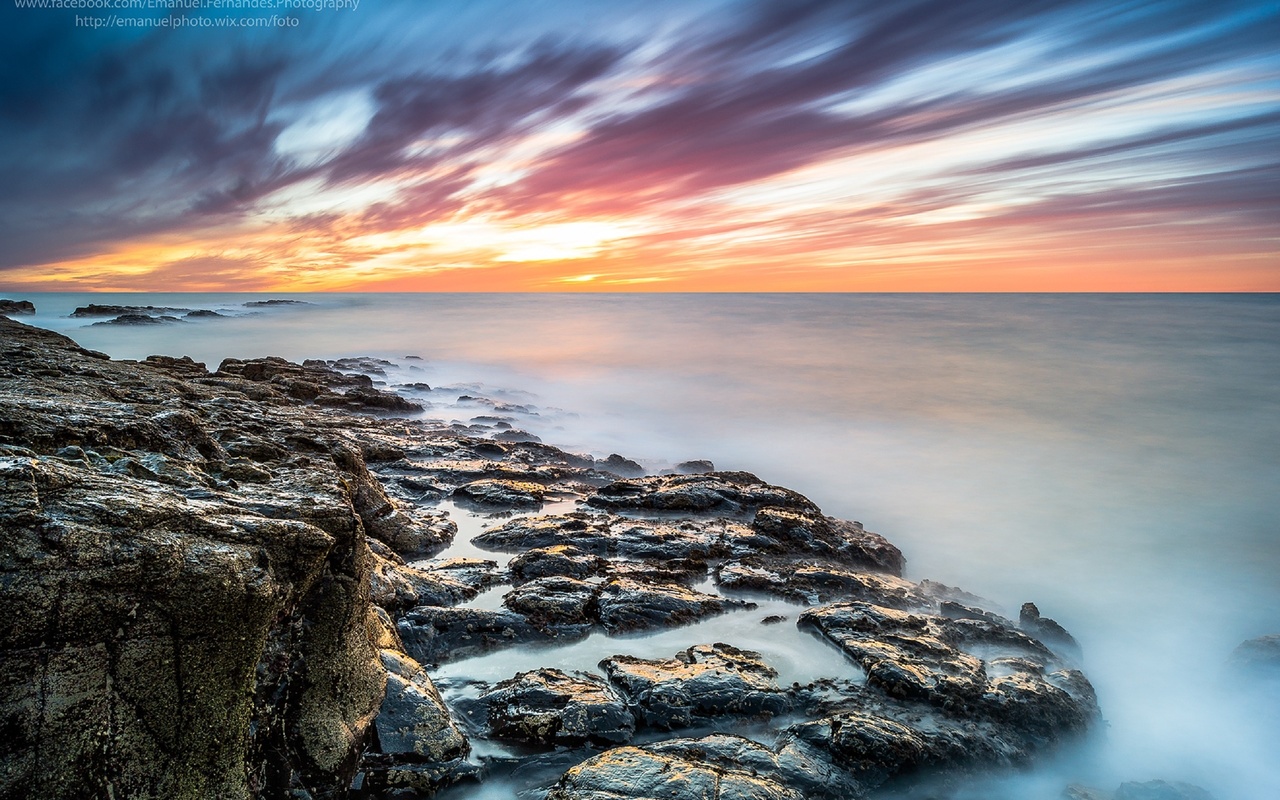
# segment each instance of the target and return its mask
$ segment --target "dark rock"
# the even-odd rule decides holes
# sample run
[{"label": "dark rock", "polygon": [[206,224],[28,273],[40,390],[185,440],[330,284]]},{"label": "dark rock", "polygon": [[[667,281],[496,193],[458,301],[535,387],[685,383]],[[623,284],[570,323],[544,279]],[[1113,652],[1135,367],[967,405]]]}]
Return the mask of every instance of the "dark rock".
[{"label": "dark rock", "polygon": [[138,313],[122,314],[111,320],[93,323],[93,325],[127,325],[131,326],[168,324],[182,321],[175,317],[166,315],[154,316]]},{"label": "dark rock", "polygon": [[628,632],[683,625],[706,617],[724,613],[734,608],[751,608],[755,605],[698,592],[677,584],[650,584],[624,578],[615,578],[601,586],[596,603],[596,613],[601,624],[611,632]]},{"label": "dark rock", "polygon": [[570,769],[551,790],[546,800],[622,800],[626,798],[655,798],[713,800],[830,800],[854,798],[858,788],[841,771],[798,750],[780,753],[742,737],[719,734],[698,739],[674,739],[643,747],[623,747],[609,750]]},{"label": "dark rock", "polygon": [[599,574],[608,564],[606,560],[598,556],[585,552],[571,545],[555,545],[550,547],[537,548],[529,550],[513,559],[508,566],[513,582],[518,585],[533,580],[546,577],[565,577],[583,579]]},{"label": "dark rock", "polygon": [[763,618],[760,622],[764,625],[775,625],[787,621],[788,617],[784,615],[770,615]]},{"label": "dark rock", "polygon": [[305,305],[315,305],[307,301],[292,299],[270,299],[263,301],[247,301],[243,305],[250,308],[259,307],[296,306]]},{"label": "dark rock", "polygon": [[187,308],[170,307],[119,305],[110,305],[90,304],[76,309],[69,315],[74,318],[103,317],[170,315],[187,313],[192,310]]},{"label": "dark rock", "polygon": [[928,604],[928,599],[919,593],[915,585],[896,576],[855,571],[840,565],[811,561],[788,561],[777,558],[754,559],[724,563],[717,571],[717,585],[729,590],[765,592],[813,605],[839,600],[860,600],[898,609],[917,608]]},{"label": "dark rock", "polygon": [[1033,603],[1026,603],[1021,607],[1019,624],[1021,628],[1052,647],[1057,647],[1067,652],[1077,656],[1082,652],[1078,643],[1065,628],[1052,619],[1041,616],[1037,606]]},{"label": "dark rock", "polygon": [[532,442],[537,443],[542,441],[539,437],[527,431],[512,429],[501,430],[493,434],[493,438],[498,441],[507,442]]},{"label": "dark rock", "polygon": [[371,579],[371,600],[387,610],[398,612],[418,606],[451,606],[472,600],[482,591],[498,582],[500,574],[496,562],[462,558],[435,560],[423,569],[406,565],[400,557],[384,544],[371,539],[370,546],[374,553],[374,567]]},{"label": "dark rock", "polygon": [[202,309],[198,309],[189,312],[184,316],[189,319],[224,318],[228,316],[212,310]]},{"label": "dark rock", "polygon": [[[889,697],[928,703],[950,714],[972,720],[987,720],[1027,752],[1054,742],[1066,734],[1086,730],[1098,713],[1092,688],[1082,674],[1072,669],[1049,670],[1057,665],[1051,652],[1037,641],[1016,630],[985,621],[953,620],[927,614],[914,614],[863,603],[845,603],[804,611],[798,623],[803,627],[812,627],[843,650],[867,674],[867,685]],[[966,647],[981,653],[981,657],[965,651]]]},{"label": "dark rock", "polygon": [[504,596],[503,605],[543,630],[554,630],[569,626],[576,630],[584,629],[597,621],[596,605],[599,586],[567,577],[546,577],[523,583]]},{"label": "dark rock", "polygon": [[715,471],[714,464],[708,460],[691,460],[678,463],[675,468],[676,473],[681,474],[697,474],[710,473]]},{"label": "dark rock", "polygon": [[646,470],[638,463],[615,453],[608,456],[605,460],[596,462],[597,467],[602,470],[623,477],[639,477],[646,474]]},{"label": "dark rock", "polygon": [[205,377],[209,374],[204,363],[194,361],[189,355],[178,358],[160,355],[150,355],[142,363],[153,368],[161,370],[177,377],[190,378]]},{"label": "dark rock", "polygon": [[598,676],[580,672],[568,674],[556,669],[541,669],[520,674],[499,684],[481,696],[480,701],[487,706],[489,725],[494,737],[549,746],[557,745],[576,746],[589,743],[607,745],[625,743],[631,739],[636,723],[625,702],[610,685]]},{"label": "dark rock", "polygon": [[413,609],[397,622],[397,630],[409,654],[423,664],[436,664],[469,657],[509,646],[585,636],[589,628],[585,626],[575,632],[563,629],[551,630],[538,627],[521,615],[511,611],[464,608],[441,608],[421,606]]},{"label": "dark rock", "polygon": [[790,709],[790,700],[776,685],[777,672],[766,664],[758,653],[718,643],[713,645],[697,645],[679,653],[671,660],[650,660],[621,655],[602,661],[600,666],[610,681],[620,689],[635,708],[639,720],[647,726],[667,730],[692,726],[698,722],[726,716],[769,717],[784,713]]},{"label": "dark rock", "polygon": [[[70,798],[105,796],[106,779],[117,797],[246,797],[303,783],[318,793],[345,791],[387,680],[369,636],[374,613],[366,595],[372,562],[352,486],[373,479],[357,465],[319,459],[292,479],[236,489],[215,485],[213,460],[225,457],[214,435],[225,429],[300,430],[318,423],[287,408],[246,402],[242,395],[181,380],[155,367],[110,361],[85,352],[64,337],[0,319],[0,441],[20,442],[31,456],[0,456],[0,579],[7,624],[0,631],[0,705],[4,710],[5,745],[0,760],[0,797]],[[62,375],[32,378],[27,363],[57,364]],[[185,409],[160,407],[170,399],[187,404]]]},{"label": "dark rock", "polygon": [[365,410],[415,412],[425,410],[422,405],[393,392],[361,387],[350,389],[342,393],[331,393],[318,395],[313,401],[318,405],[329,407]]},{"label": "dark rock", "polygon": [[601,488],[587,499],[588,504],[600,508],[692,512],[716,511],[734,513],[764,506],[774,506],[819,513],[817,507],[801,495],[790,490],[765,484],[753,475],[739,472],[720,472],[701,475],[678,475],[656,476],[614,482]]},{"label": "dark rock", "polygon": [[546,495],[546,487],[537,483],[504,479],[484,479],[466,484],[454,490],[453,495],[476,504],[506,507],[536,507],[541,505]]},{"label": "dark rock", "polygon": [[0,299],[0,315],[10,316],[27,315],[33,315],[36,311],[35,306],[30,301],[20,300]]},{"label": "dark rock", "polygon": [[467,739],[454,723],[441,697],[424,670],[411,658],[391,650],[383,650],[380,657],[388,675],[386,694],[375,720],[378,752],[403,756],[413,761],[446,762],[465,757],[470,749]]}]

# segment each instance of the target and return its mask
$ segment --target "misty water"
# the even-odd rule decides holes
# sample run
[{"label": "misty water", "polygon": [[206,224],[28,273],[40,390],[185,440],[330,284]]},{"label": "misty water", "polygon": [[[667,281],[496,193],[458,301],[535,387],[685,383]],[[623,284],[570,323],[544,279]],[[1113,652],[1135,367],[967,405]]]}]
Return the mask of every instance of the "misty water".
[{"label": "misty water", "polygon": [[[1280,696],[1273,687],[1251,687],[1225,667],[1232,650],[1244,639],[1280,630],[1280,297],[1267,295],[36,295],[37,323],[114,356],[189,355],[215,368],[221,358],[278,355],[293,359],[370,355],[391,359],[388,384],[422,382],[433,388],[403,390],[429,405],[426,415],[466,421],[487,407],[456,402],[460,394],[482,395],[527,408],[518,423],[545,441],[576,452],[622,453],[657,471],[684,459],[709,458],[721,469],[741,469],[807,494],[829,514],[860,521],[904,550],[909,579],[932,578],[989,598],[1008,615],[1030,600],[1079,638],[1106,722],[1094,738],[1023,773],[973,781],[953,797],[1050,800],[1072,780],[1111,790],[1121,781],[1161,778],[1201,784],[1222,800],[1264,800],[1280,796]],[[814,640],[779,637],[757,623],[766,605],[751,618],[736,615],[641,641],[594,638],[550,659],[585,668],[613,651],[668,656],[688,645],[716,639],[773,653],[786,677],[845,663]],[[134,328],[66,317],[73,308],[91,302],[224,309],[232,317]],[[536,655],[506,653],[446,666],[439,677],[473,676],[492,681],[547,662]],[[314,304],[249,314],[243,302],[289,296]],[[455,508],[451,513],[468,530],[488,524]]]}]

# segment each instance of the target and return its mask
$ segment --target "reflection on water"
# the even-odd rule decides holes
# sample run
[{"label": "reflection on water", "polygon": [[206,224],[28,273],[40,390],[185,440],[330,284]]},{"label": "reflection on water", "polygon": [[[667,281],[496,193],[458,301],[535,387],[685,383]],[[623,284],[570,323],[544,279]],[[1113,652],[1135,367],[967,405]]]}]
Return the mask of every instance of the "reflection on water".
[{"label": "reflection on water", "polygon": [[466,419],[478,411],[451,408],[459,391],[434,389],[467,383],[532,392],[537,414],[519,422],[547,441],[581,451],[617,452],[655,464],[699,457],[804,491],[827,511],[884,533],[907,553],[909,578],[931,577],[992,598],[1011,610],[1032,599],[1080,639],[1109,724],[1103,745],[1028,776],[983,789],[985,797],[1052,798],[1068,778],[1104,786],[1159,777],[1200,783],[1224,800],[1280,797],[1280,730],[1263,702],[1244,702],[1219,667],[1241,639],[1280,630],[1280,387],[1280,298],[1273,296],[1031,296],[701,295],[695,296],[309,295],[314,307],[275,310],[261,316],[132,330],[60,318],[78,304],[114,302],[207,307],[258,298],[236,295],[35,295],[39,323],[71,334],[86,346],[126,358],[162,352],[205,360],[272,354],[290,358],[419,354],[425,361],[397,362],[432,386],[433,413]]}]

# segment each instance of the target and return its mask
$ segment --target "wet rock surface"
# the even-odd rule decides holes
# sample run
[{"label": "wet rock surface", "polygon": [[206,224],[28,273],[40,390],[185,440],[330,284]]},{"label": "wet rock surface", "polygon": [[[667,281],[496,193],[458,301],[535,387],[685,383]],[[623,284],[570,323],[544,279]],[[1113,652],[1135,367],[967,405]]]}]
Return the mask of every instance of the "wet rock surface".
[{"label": "wet rock surface", "polygon": [[[830,518],[804,496],[743,472],[717,472],[709,462],[687,462],[660,476],[619,455],[597,460],[512,434],[527,404],[469,397],[495,418],[469,424],[388,416],[422,407],[374,384],[395,365],[373,358],[293,363],[280,358],[226,359],[214,372],[186,357],[154,356],[139,362],[113,361],[57,335],[0,318],[0,590],[10,618],[0,635],[0,709],[8,739],[0,770],[0,796],[342,797],[426,796],[455,782],[528,772],[549,798],[851,798],[915,776],[1020,765],[1090,727],[1098,713],[1071,635],[1030,606],[1014,624],[979,598],[939,583],[906,581],[901,551],[858,523]],[[816,637],[846,659],[843,669],[807,686],[781,686],[769,657],[705,635],[722,615],[748,615],[753,629]],[[502,658],[547,652],[543,668],[511,670],[475,689],[466,681],[435,684],[444,664],[464,675],[472,657]],[[607,636],[612,656],[580,673],[554,662],[564,645]],[[639,656],[641,631],[677,636],[688,638],[668,649]],[[461,728],[458,704],[484,710]],[[730,734],[750,725],[754,741]]]},{"label": "wet rock surface", "polygon": [[580,672],[571,674],[555,669],[543,669],[520,674],[501,683],[481,696],[480,700],[487,710],[490,731],[496,738],[547,745],[616,744],[628,742],[634,733],[635,720],[626,703],[614,688],[600,676]]},{"label": "wet rock surface", "polygon": [[601,663],[601,668],[611,682],[618,686],[636,709],[640,721],[647,726],[668,730],[691,727],[697,723],[719,717],[772,717],[790,710],[791,700],[776,684],[777,672],[763,661],[760,654],[720,643],[712,645],[696,645],[668,660],[648,660],[625,656],[616,656]]},{"label": "wet rock surface", "polygon": [[36,311],[34,304],[29,301],[23,300],[0,299],[0,315],[11,316],[34,315]]}]

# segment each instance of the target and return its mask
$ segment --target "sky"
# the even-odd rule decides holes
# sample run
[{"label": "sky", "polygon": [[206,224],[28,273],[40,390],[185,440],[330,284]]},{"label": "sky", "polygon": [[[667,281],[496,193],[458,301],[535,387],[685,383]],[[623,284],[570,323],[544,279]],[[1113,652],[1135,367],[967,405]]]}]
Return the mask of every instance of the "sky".
[{"label": "sky", "polygon": [[533,0],[250,0],[261,9],[210,7],[243,0],[0,0],[0,290],[46,291],[1280,291],[1280,1],[1130,2],[1123,0],[846,0],[537,2]]}]

